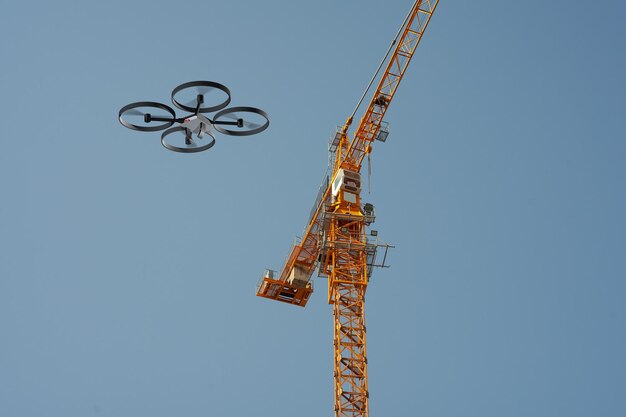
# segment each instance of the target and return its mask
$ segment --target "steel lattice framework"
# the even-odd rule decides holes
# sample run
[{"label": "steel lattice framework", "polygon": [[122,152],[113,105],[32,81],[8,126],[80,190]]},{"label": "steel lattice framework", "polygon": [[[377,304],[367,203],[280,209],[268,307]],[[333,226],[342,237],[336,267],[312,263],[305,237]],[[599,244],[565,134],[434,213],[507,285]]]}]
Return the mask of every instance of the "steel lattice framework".
[{"label": "steel lattice framework", "polygon": [[364,297],[368,280],[366,264],[366,241],[364,216],[354,214],[331,215],[327,260],[327,268],[330,272],[329,279],[329,302],[333,303],[334,327],[334,349],[335,411],[337,416],[368,416],[368,398],[366,336],[364,308]]},{"label": "steel lattice framework", "polygon": [[370,276],[368,258],[371,248],[366,235],[367,217],[362,207],[359,187],[348,199],[343,193],[333,194],[332,187],[338,176],[346,171],[360,172],[364,158],[371,152],[373,142],[379,136],[384,116],[393,98],[434,11],[438,4],[438,0],[416,0],[395,40],[393,52],[368,106],[356,129],[352,141],[348,137],[348,130],[352,123],[352,116],[347,120],[337,136],[332,173],[321,192],[302,239],[293,246],[280,274],[268,270],[256,290],[259,296],[304,307],[313,291],[311,277],[315,269],[319,267],[318,275],[328,277],[328,302],[333,305],[334,325],[334,375],[335,417],[369,417],[369,402],[364,298]]}]

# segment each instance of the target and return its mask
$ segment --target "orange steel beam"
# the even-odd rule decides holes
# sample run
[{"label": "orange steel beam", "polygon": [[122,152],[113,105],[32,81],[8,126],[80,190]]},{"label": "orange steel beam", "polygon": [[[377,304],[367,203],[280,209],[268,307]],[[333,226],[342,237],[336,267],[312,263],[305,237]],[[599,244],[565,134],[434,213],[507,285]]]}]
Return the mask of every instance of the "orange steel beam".
[{"label": "orange steel beam", "polygon": [[333,304],[334,328],[334,408],[336,417],[356,417],[369,415],[369,396],[367,374],[366,335],[364,308],[364,297],[367,286],[366,225],[362,214],[354,210],[351,204],[340,200],[334,207],[334,214],[330,216],[327,244],[326,266],[329,273],[329,303]]},{"label": "orange steel beam", "polygon": [[345,158],[342,162],[342,166],[359,171],[365,156],[371,149],[370,145],[376,138],[380,130],[382,120],[393,98],[417,47],[423,35],[438,4],[438,0],[424,0],[415,2],[407,23],[375,92],[365,114],[362,118],[347,152]]}]

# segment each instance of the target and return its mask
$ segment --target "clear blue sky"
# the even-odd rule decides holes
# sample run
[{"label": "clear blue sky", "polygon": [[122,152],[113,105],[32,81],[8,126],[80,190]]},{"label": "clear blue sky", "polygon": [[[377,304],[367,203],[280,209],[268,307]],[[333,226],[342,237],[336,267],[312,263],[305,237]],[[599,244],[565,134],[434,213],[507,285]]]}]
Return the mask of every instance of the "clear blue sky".
[{"label": "clear blue sky", "polygon": [[[306,310],[255,298],[255,287],[264,267],[280,268],[293,238],[302,232],[326,163],[326,142],[332,130],[348,116],[411,3],[407,1],[217,2],[192,0],[182,3],[158,1],[62,2],[3,2],[0,18],[0,114],[3,120],[0,170],[0,417],[332,416],[332,320],[322,279]],[[626,416],[626,198],[625,187],[626,7],[623,2],[552,1],[543,3],[442,1],[387,116],[392,128],[388,142],[374,148],[371,202],[377,207],[379,236],[398,247],[389,256],[393,268],[375,273],[367,294],[368,345],[372,417],[395,416],[463,417]],[[265,133],[246,139],[219,137],[212,151],[193,155],[174,154],[161,147],[158,135],[129,131],[116,121],[118,108],[132,101],[167,101],[172,87],[197,78],[218,81],[231,87],[234,105],[259,106],[270,113],[272,124]]]}]

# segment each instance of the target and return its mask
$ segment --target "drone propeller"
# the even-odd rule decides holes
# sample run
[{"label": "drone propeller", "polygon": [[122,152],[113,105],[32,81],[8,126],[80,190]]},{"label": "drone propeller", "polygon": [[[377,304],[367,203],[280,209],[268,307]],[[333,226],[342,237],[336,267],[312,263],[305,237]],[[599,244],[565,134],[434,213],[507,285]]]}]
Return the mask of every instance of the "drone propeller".
[{"label": "drone propeller", "polygon": [[230,101],[230,90],[221,84],[209,81],[194,81],[178,85],[172,92],[171,98],[174,105],[179,108],[186,111],[206,113],[220,110],[228,105]]},{"label": "drone propeller", "polygon": [[[176,120],[176,115],[173,109],[161,103],[144,101],[129,104],[121,108],[118,115],[118,118],[121,124],[130,129],[141,131],[157,131],[166,129],[172,125]],[[160,123],[149,123],[151,122],[162,122]],[[148,113],[153,111],[155,113]]]},{"label": "drone propeller", "polygon": [[[267,113],[260,109],[254,107],[244,106],[236,106],[219,111],[214,116],[214,128],[218,131],[225,134],[235,136],[247,136],[262,132],[269,126],[269,119]],[[220,122],[224,119],[236,120],[236,123],[230,122]],[[254,122],[243,120],[242,113],[246,118],[254,120]],[[237,128],[231,128],[227,125],[233,125],[236,124]]]},{"label": "drone propeller", "polygon": [[262,124],[254,123],[245,120],[237,114],[235,113],[228,113],[230,114],[226,114],[222,117],[226,118],[237,121],[237,122],[242,121],[242,126],[237,125],[239,126],[237,127],[242,127],[244,126],[250,129],[255,129],[263,125]]},{"label": "drone propeller", "polygon": [[206,94],[206,93],[215,89],[215,87],[207,86],[195,86],[195,89],[198,94]]},{"label": "drone propeller", "polygon": [[196,86],[192,89],[196,91],[196,97],[193,99],[187,101],[183,104],[189,107],[196,107],[198,104],[198,98],[200,98],[200,104],[204,103],[206,101],[204,97],[205,95],[211,91],[216,89],[215,87],[205,86]]},{"label": "drone propeller", "polygon": [[[156,118],[162,121],[162,119],[172,119],[171,115],[155,115],[151,113],[144,112],[136,109],[131,109],[127,111],[126,110],[125,114],[135,116],[140,116],[144,118],[144,121],[148,122],[152,120],[145,120],[147,119],[154,119]],[[147,118],[145,117],[149,115],[149,117]]]},{"label": "drone propeller", "polygon": [[140,111],[136,109],[132,109],[125,112],[126,114],[133,115],[142,116],[146,114],[145,112]]}]

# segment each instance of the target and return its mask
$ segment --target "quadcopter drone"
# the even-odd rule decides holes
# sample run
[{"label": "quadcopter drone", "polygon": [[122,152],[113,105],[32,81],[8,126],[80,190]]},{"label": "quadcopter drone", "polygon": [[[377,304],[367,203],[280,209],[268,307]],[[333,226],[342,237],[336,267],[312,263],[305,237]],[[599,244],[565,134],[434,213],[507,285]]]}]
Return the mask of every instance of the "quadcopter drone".
[{"label": "quadcopter drone", "polygon": [[[200,152],[209,149],[214,146],[217,132],[228,135],[237,136],[247,136],[262,132],[269,126],[269,119],[267,113],[255,107],[241,106],[226,108],[231,100],[230,90],[225,86],[216,82],[208,81],[195,81],[181,84],[171,92],[171,100],[175,107],[190,113],[183,117],[177,117],[174,109],[162,103],[146,101],[131,103],[121,108],[119,112],[119,120],[125,127],[135,130],[149,132],[165,130],[161,136],[161,142],[164,147],[172,151],[186,153]],[[207,113],[217,112],[210,119]],[[210,106],[205,103],[216,104]],[[177,122],[178,126],[172,127]]]}]

